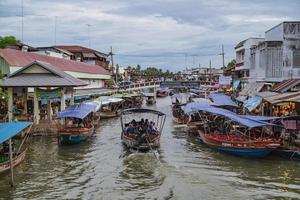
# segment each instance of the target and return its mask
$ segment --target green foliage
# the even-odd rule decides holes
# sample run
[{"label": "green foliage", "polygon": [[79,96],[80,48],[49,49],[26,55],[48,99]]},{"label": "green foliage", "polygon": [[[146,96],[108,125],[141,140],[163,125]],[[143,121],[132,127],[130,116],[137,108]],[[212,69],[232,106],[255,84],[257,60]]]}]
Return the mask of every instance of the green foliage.
[{"label": "green foliage", "polygon": [[174,74],[168,70],[165,71],[165,73],[162,69],[155,67],[147,67],[147,68],[143,70],[139,64],[135,67],[129,66],[126,69],[127,73],[131,75],[131,76],[140,77],[152,77],[156,78],[161,77],[166,77],[171,76]]},{"label": "green foliage", "polygon": [[228,71],[229,70],[230,70],[234,69],[236,64],[236,60],[232,59],[234,60],[232,60],[229,62],[228,63],[226,67],[224,68],[221,69]]},{"label": "green foliage", "polygon": [[[7,91],[2,88],[0,88],[0,98],[4,97],[4,99],[7,99]],[[4,79],[3,78],[3,75],[1,69],[0,71],[0,80]]]},{"label": "green foliage", "polygon": [[14,36],[3,36],[5,37],[0,36],[0,48],[6,48],[8,46],[12,45],[16,45],[20,43],[19,39],[18,41]]}]

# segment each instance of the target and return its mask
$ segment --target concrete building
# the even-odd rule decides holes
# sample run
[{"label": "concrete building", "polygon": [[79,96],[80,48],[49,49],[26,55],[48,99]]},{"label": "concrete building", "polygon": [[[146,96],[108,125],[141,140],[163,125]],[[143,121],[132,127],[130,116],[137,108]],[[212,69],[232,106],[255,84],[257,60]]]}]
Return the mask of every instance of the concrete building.
[{"label": "concrete building", "polygon": [[[265,36],[264,40],[256,40],[257,44],[250,45],[250,58],[249,55],[249,51],[246,56],[246,49],[244,55],[239,53],[240,47],[236,48],[237,56],[237,65],[235,70],[235,74],[239,74],[236,72],[241,69],[241,66],[249,68],[249,76],[246,78],[248,82],[264,81],[271,82],[280,82],[289,79],[300,78],[300,22],[299,21],[295,22],[283,22],[270,29],[265,32]],[[237,78],[243,78],[241,75]]]},{"label": "concrete building", "polygon": [[238,43],[235,47],[236,57],[235,75],[234,79],[238,79],[242,81],[243,82],[248,82],[248,79],[250,74],[249,69],[250,71],[251,59],[251,48],[259,44],[259,43],[264,41],[264,38],[256,38],[252,37]]},{"label": "concrete building", "polygon": [[95,93],[97,90],[101,90],[105,85],[105,81],[111,79],[111,73],[105,69],[99,66],[76,61],[38,54],[29,52],[25,52],[17,50],[9,49],[0,49],[0,68],[4,76],[8,75],[35,61],[40,61],[48,63],[57,68],[74,77],[79,79],[87,84],[87,86],[75,88],[76,93],[81,93],[79,94],[85,95],[90,94],[91,90]]}]

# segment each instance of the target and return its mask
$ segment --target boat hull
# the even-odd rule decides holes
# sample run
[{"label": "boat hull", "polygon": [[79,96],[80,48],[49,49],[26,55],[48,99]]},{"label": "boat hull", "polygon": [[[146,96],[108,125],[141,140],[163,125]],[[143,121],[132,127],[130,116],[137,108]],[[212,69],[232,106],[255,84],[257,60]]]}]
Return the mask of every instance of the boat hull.
[{"label": "boat hull", "polygon": [[209,135],[214,135],[212,134],[205,134],[199,130],[199,134],[202,141],[209,146],[216,149],[226,153],[231,154],[236,156],[254,158],[260,158],[265,157],[270,154],[273,150],[279,146],[279,144],[274,144],[273,142],[263,141],[259,142],[255,141],[251,142],[247,141],[230,141],[220,140],[213,138],[209,137]]},{"label": "boat hull", "polygon": [[103,119],[112,118],[120,116],[119,115],[119,113],[117,112],[100,112],[100,118]]},{"label": "boat hull", "polygon": [[300,151],[288,149],[279,149],[281,148],[274,150],[273,153],[274,154],[286,159],[295,160],[300,161]]},{"label": "boat hull", "polygon": [[[25,160],[27,149],[25,150],[17,156],[13,158],[13,167],[15,167],[21,163],[21,162]],[[2,163],[0,163],[0,173],[6,172],[6,171],[10,170],[10,163],[9,158],[8,160]]]},{"label": "boat hull", "polygon": [[67,132],[61,131],[59,132],[60,142],[63,144],[78,144],[84,141],[93,134],[94,130],[93,128],[92,128],[85,132]]},{"label": "boat hull", "polygon": [[147,141],[140,142],[137,138],[130,137],[122,132],[121,137],[122,142],[126,147],[139,150],[142,151],[146,151],[157,148],[160,146],[160,135],[158,134],[157,136],[153,137],[150,140],[149,138],[147,143]]}]

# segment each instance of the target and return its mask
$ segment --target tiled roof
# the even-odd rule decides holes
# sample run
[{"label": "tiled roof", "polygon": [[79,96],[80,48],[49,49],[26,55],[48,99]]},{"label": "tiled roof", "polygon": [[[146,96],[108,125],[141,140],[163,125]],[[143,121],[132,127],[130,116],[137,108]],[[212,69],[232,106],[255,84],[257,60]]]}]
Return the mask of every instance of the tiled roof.
[{"label": "tiled roof", "polygon": [[[75,78],[59,69],[55,67],[48,63],[37,61],[35,61],[15,72],[11,74],[6,78],[0,82],[0,86],[5,87],[72,87],[83,86],[87,85],[86,83],[76,78]],[[51,73],[21,73],[25,70],[26,70],[34,65],[35,66],[37,65]]]},{"label": "tiled roof", "polygon": [[275,85],[271,90],[275,92],[279,92],[281,93],[285,92],[289,90],[295,86],[299,84],[300,84],[300,79],[288,79],[290,80],[285,80]]},{"label": "tiled roof", "polygon": [[244,87],[240,93],[240,95],[246,96],[250,96],[258,92],[260,92],[263,87],[265,83],[263,82],[256,82],[252,83],[249,83]]},{"label": "tiled roof", "polygon": [[89,64],[77,61],[73,61],[71,60],[58,58],[29,52],[23,52],[18,50],[8,49],[0,49],[0,57],[2,57],[10,66],[14,66],[21,67],[28,65],[33,62],[38,60],[39,61],[45,62],[50,64],[64,71],[78,72],[83,73],[93,74],[110,75],[110,72],[103,68],[103,67],[96,65]]}]

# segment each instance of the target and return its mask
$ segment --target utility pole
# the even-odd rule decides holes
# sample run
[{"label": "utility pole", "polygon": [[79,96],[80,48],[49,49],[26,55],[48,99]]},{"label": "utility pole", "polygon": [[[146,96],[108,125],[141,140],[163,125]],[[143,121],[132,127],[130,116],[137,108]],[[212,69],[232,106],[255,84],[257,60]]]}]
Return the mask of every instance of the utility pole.
[{"label": "utility pole", "polygon": [[[114,67],[113,54],[114,56],[112,46],[110,47],[111,49],[110,53],[111,59],[112,71],[114,71]],[[118,79],[117,68],[115,74],[115,79],[117,85]]]},{"label": "utility pole", "polygon": [[224,50],[224,46],[222,43],[222,53],[218,54],[221,55],[222,55],[222,59],[223,69],[225,66],[225,62],[224,57],[225,55]]},{"label": "utility pole", "polygon": [[24,29],[24,24],[23,17],[24,19],[23,5],[23,0],[21,0],[21,39],[22,41],[20,42],[24,43],[24,39],[23,35]]},{"label": "utility pole", "polygon": [[211,58],[209,61],[209,66],[210,72],[209,73],[210,85],[212,85],[212,75],[211,62]]},{"label": "utility pole", "polygon": [[90,24],[86,24],[88,27],[88,36],[89,44],[89,48],[91,48],[90,34],[90,27],[91,25]]}]

